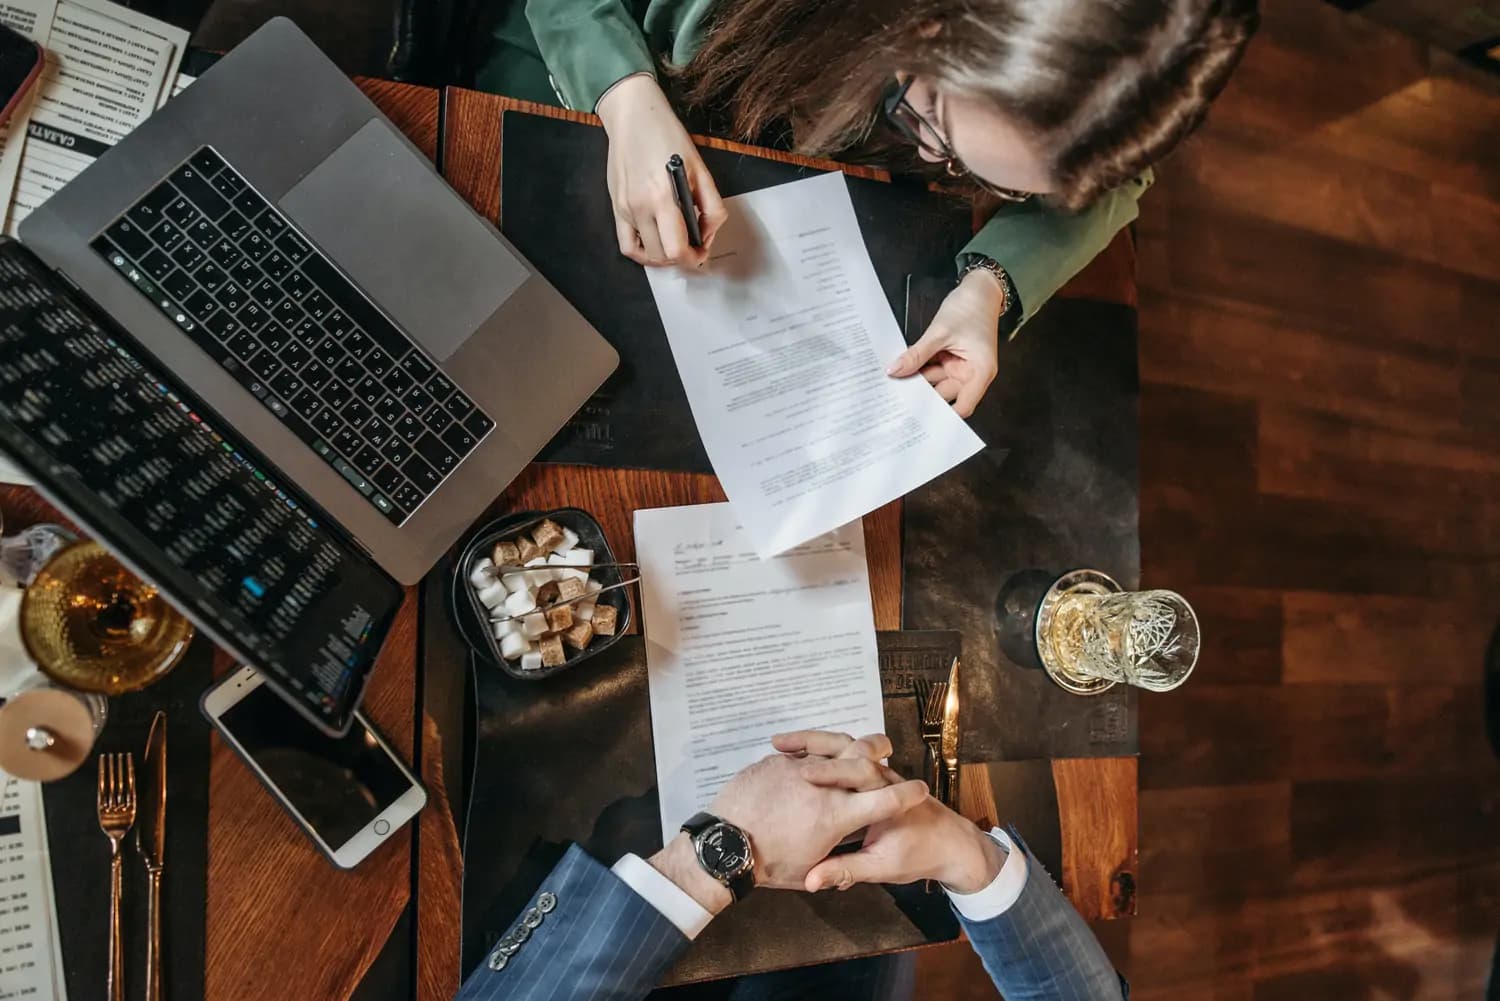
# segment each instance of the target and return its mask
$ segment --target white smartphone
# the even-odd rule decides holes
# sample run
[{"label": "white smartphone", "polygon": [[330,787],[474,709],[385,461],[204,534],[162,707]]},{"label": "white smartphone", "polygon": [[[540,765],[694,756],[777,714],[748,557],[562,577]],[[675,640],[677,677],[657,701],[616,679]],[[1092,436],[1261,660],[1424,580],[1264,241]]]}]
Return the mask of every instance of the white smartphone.
[{"label": "white smartphone", "polygon": [[347,869],[356,865],[424,807],[427,797],[423,786],[363,715],[355,711],[353,727],[342,737],[330,737],[313,726],[279,696],[253,667],[241,667],[204,693],[200,701],[201,711],[334,865]]}]

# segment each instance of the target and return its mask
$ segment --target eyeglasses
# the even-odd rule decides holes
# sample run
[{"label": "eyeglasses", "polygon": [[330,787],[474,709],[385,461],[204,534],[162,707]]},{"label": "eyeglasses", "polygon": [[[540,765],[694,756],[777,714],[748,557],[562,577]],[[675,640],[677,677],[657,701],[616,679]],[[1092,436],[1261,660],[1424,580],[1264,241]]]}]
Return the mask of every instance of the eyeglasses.
[{"label": "eyeglasses", "polygon": [[881,105],[884,116],[890,125],[920,149],[942,163],[950,177],[967,179],[985,191],[1006,202],[1019,203],[1027,202],[1034,197],[1033,193],[996,186],[976,175],[960,161],[947,139],[907,99],[907,94],[916,79],[913,75],[904,82],[894,80]]}]

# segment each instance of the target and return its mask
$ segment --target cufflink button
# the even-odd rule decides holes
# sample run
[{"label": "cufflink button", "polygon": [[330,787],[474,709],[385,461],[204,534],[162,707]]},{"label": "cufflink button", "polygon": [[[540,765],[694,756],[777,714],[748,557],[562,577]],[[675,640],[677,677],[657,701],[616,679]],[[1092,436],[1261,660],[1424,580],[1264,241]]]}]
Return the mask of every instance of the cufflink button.
[{"label": "cufflink button", "polygon": [[507,965],[509,957],[498,949],[489,956],[487,965],[490,970],[498,972],[503,970]]},{"label": "cufflink button", "polygon": [[540,926],[544,919],[542,914],[538,908],[534,907],[527,910],[522,917],[522,924],[525,928],[533,930]]},{"label": "cufflink button", "polygon": [[557,902],[557,897],[551,892],[544,891],[537,897],[536,908],[544,915],[550,913],[556,908]]}]

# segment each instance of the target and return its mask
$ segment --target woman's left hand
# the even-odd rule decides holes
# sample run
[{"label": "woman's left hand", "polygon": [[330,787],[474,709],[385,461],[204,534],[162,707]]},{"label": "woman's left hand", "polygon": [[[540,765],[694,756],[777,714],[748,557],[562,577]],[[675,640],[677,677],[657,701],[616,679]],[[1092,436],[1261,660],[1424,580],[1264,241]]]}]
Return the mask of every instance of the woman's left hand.
[{"label": "woman's left hand", "polygon": [[949,402],[960,417],[969,418],[998,372],[998,327],[1005,293],[993,276],[981,269],[969,273],[945,299],[929,327],[918,341],[899,356],[887,371],[892,377],[908,377],[920,373]]}]

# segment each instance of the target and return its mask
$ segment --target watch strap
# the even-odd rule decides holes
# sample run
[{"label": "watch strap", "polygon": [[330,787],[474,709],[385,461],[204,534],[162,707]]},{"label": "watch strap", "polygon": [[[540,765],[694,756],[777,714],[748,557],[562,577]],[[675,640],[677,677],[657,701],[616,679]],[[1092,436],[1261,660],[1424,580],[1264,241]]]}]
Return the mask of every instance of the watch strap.
[{"label": "watch strap", "polygon": [[720,818],[708,812],[701,811],[695,814],[682,824],[680,829],[684,832],[688,833],[691,837],[695,837],[715,824],[721,822]]},{"label": "watch strap", "polygon": [[748,867],[726,884],[736,902],[742,902],[755,887],[753,867]]}]

